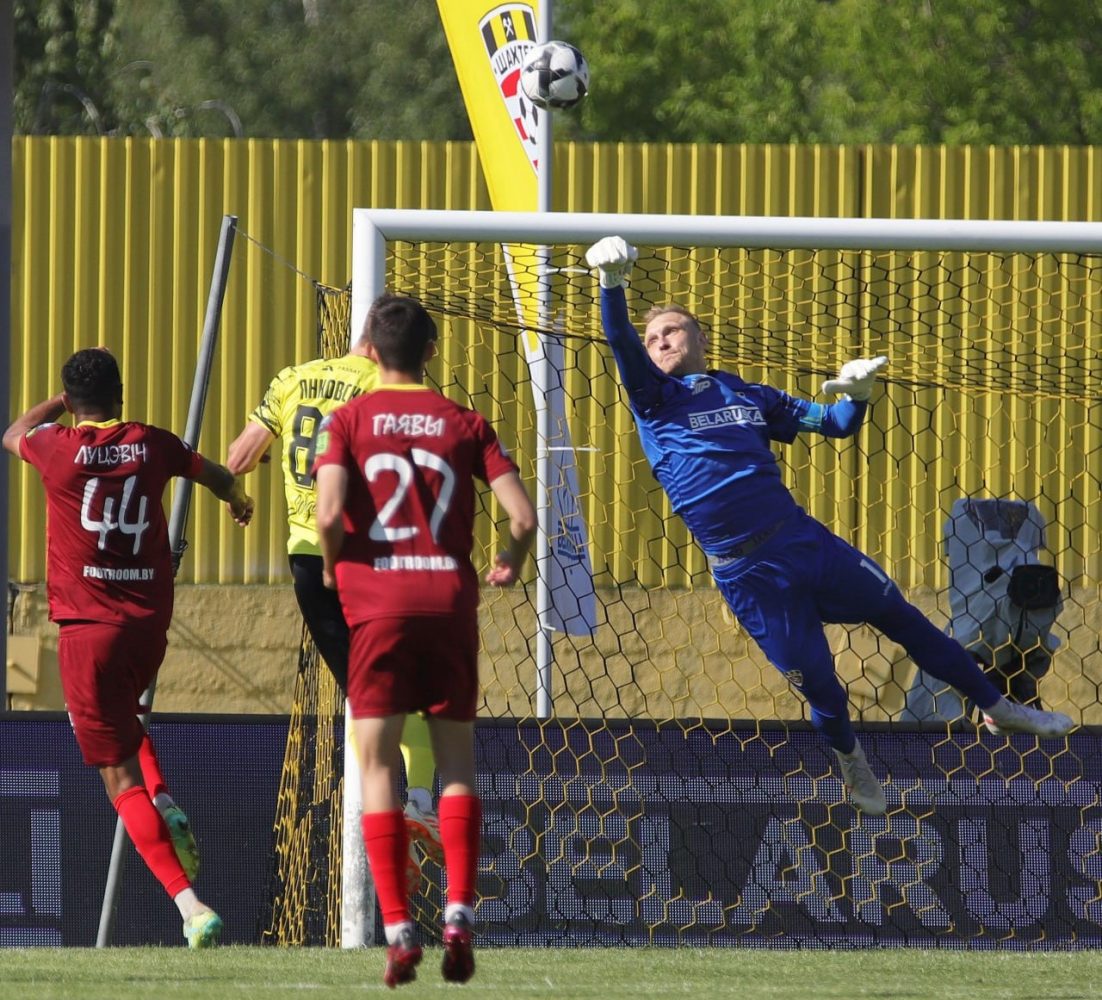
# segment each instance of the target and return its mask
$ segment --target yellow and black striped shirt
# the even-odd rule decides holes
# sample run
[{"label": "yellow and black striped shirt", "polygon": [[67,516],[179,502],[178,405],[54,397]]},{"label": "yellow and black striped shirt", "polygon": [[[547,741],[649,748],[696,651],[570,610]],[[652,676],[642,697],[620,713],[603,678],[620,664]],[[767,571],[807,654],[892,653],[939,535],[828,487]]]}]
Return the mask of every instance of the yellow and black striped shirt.
[{"label": "yellow and black striped shirt", "polygon": [[281,445],[289,534],[287,551],[291,554],[320,554],[316,523],[316,500],[315,483],[310,471],[314,460],[317,436],[323,418],[346,402],[376,387],[378,377],[376,364],[365,357],[350,354],[337,359],[318,359],[285,368],[272,380],[262,401],[248,418],[263,426],[281,440]]}]

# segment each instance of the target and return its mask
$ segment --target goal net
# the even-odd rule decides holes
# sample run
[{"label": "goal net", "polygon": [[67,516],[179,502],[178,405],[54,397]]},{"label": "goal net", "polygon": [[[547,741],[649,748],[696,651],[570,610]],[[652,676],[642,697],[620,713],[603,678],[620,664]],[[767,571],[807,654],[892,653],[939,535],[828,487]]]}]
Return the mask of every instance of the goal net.
[{"label": "goal net", "polygon": [[[444,393],[490,417],[540,500],[544,543],[525,589],[484,594],[479,748],[486,819],[478,914],[484,940],[511,943],[999,944],[1051,948],[1098,941],[1102,902],[1099,742],[1087,727],[1055,743],[979,732],[969,704],[923,683],[903,651],[867,627],[827,629],[872,768],[886,782],[888,816],[862,818],[848,805],[825,743],[810,729],[805,705],[731,618],[696,548],[649,472],[600,327],[596,280],[583,263],[586,246],[603,235],[619,234],[641,247],[627,299],[637,320],[653,305],[679,301],[701,318],[715,366],[811,399],[847,359],[884,354],[891,360],[860,434],[841,443],[809,435],[777,450],[786,483],[805,510],[881,563],[916,605],[962,640],[1009,695],[1067,712],[1086,727],[1099,722],[1102,667],[1097,631],[1102,431],[1097,410],[1102,378],[1102,227],[1092,225],[357,211],[351,328],[359,329],[371,299],[383,290],[418,296],[441,324],[441,350],[429,376]],[[501,515],[487,497],[474,558],[486,566],[499,540]],[[1031,565],[1054,565],[1059,577],[1047,603],[1021,596]]]},{"label": "goal net", "polygon": [[[338,946],[340,942],[341,867],[344,759],[343,730],[343,697],[304,624],[303,628],[273,831],[273,853],[266,905],[259,918],[259,939],[264,944]],[[319,356],[339,357],[347,352],[349,342],[350,290],[335,289],[316,283],[317,347]]]}]

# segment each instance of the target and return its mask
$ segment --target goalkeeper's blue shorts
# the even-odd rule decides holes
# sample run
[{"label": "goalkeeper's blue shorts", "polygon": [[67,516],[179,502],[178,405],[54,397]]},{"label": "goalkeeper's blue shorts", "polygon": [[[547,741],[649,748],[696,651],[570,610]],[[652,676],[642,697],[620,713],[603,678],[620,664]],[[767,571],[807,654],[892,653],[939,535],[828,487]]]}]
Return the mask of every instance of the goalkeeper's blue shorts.
[{"label": "goalkeeper's blue shorts", "polygon": [[801,511],[788,520],[780,530],[743,558],[713,561],[712,571],[718,587],[735,616],[771,662],[805,695],[812,709],[812,721],[830,735],[833,723],[842,732],[848,731],[846,693],[835,677],[833,657],[823,629],[824,623],[868,623],[902,646],[923,671],[953,686],[985,708],[997,701],[998,693],[961,645],[939,629],[905,599],[897,586],[874,560]]}]

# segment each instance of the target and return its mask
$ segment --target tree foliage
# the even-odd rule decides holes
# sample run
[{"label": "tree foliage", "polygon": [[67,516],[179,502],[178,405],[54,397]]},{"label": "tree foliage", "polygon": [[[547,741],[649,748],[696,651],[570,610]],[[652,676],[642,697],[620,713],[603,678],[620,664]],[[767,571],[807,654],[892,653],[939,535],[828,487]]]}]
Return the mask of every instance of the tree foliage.
[{"label": "tree foliage", "polygon": [[115,0],[16,0],[13,10],[15,25],[15,66],[14,123],[18,132],[101,133],[111,127],[105,116],[110,113],[104,97],[110,86],[109,77],[117,57],[116,39],[111,24]]},{"label": "tree foliage", "polygon": [[627,140],[742,142],[1058,143],[1085,144],[1102,142],[1102,10],[1095,0],[837,0],[713,0],[607,0],[600,4],[563,0],[561,25],[590,61],[594,79],[591,96],[579,119],[567,126],[572,133]]},{"label": "tree foliage", "polygon": [[[16,5],[17,130],[28,132],[91,132],[93,124],[76,113],[48,118],[35,113],[36,96],[45,81],[78,86],[99,106],[105,130],[116,134],[195,135],[325,138],[470,138],[469,124],[435,3],[397,0],[146,0],[140,4],[123,0],[48,0]],[[101,47],[93,73],[67,22],[90,22],[93,8],[98,31],[110,41]]]},{"label": "tree foliage", "polygon": [[[557,116],[556,135],[610,141],[1000,143],[1102,143],[1102,7],[1094,0],[790,0],[554,0],[555,33],[581,47],[592,67],[592,93],[578,112]],[[437,139],[471,137],[469,126],[435,2],[421,0],[16,0],[16,124],[18,131],[175,135]]]},{"label": "tree foliage", "polygon": [[940,0],[906,4],[845,0],[841,7],[858,46],[868,45],[875,56],[861,73],[850,74],[848,89],[852,103],[842,141],[887,141],[900,142],[1089,144],[1102,141],[1102,10],[1094,0],[986,0],[981,4],[958,4]]}]

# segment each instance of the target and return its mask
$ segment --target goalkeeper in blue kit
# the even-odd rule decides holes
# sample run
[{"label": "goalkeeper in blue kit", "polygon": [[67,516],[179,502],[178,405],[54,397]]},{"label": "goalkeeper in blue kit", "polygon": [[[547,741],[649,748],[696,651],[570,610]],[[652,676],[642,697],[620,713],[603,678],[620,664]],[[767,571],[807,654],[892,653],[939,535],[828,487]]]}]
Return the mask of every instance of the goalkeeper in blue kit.
[{"label": "goalkeeper in blue kit", "polygon": [[1064,736],[1074,725],[1068,715],[1034,709],[1004,700],[964,648],[929,621],[871,558],[841,539],[800,508],[784,484],[770,442],[791,443],[799,432],[813,432],[836,438],[854,436],[862,424],[877,374],[888,363],[885,357],[850,361],[823,388],[824,392],[845,394],[839,402],[823,404],[796,398],[767,385],[747,383],[734,374],[707,370],[706,337],[692,313],[676,304],[651,308],[641,341],[629,318],[623,285],[638,252],[614,235],[598,241],[586,254],[587,263],[599,271],[602,323],[622,379],[647,459],[677,512],[707,556],[716,585],[736,617],[770,661],[808,701],[812,723],[834,749],[853,806],[871,815],[882,815],[887,809],[883,788],[871,769],[849,719],[847,695],[836,675],[823,623],[870,624],[904,648],[922,671],[960,690],[981,708],[986,726],[994,733],[1026,732],[1049,738]]}]

